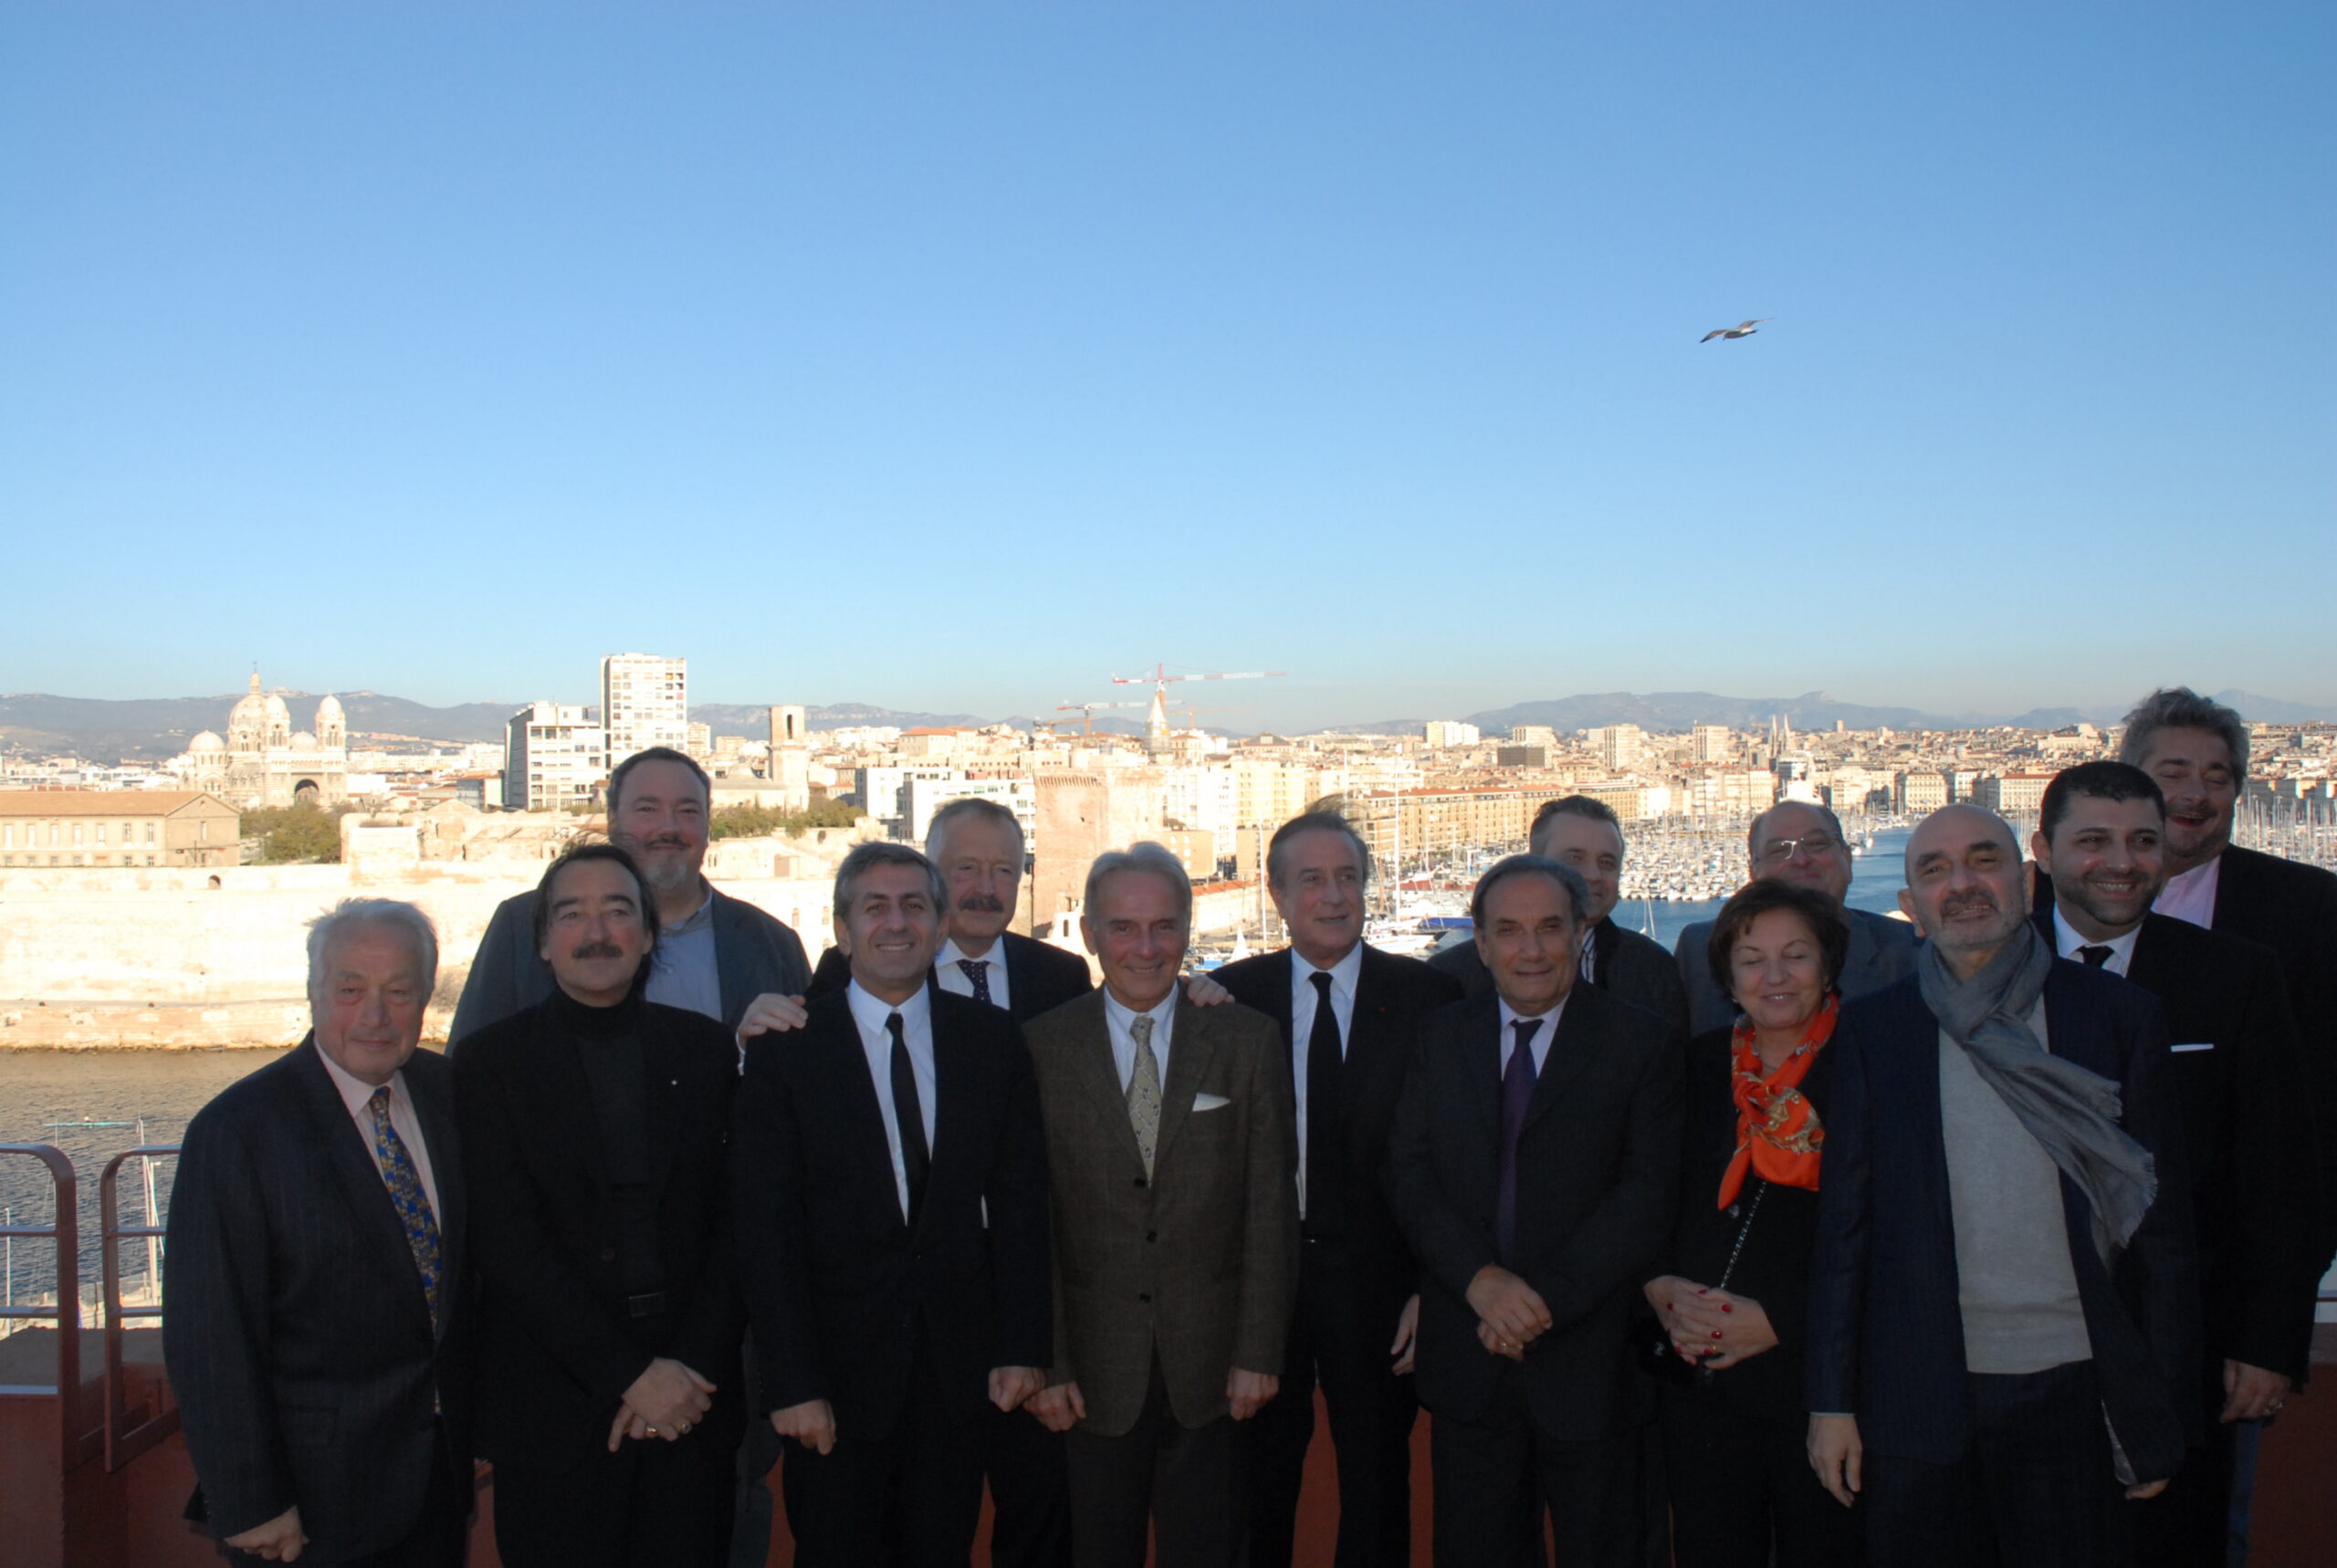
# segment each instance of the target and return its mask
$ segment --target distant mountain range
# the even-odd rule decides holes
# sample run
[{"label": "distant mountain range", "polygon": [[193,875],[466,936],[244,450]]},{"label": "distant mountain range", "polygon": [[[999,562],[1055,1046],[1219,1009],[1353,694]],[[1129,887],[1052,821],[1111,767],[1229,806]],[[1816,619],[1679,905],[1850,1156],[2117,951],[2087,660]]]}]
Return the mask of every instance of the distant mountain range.
[{"label": "distant mountain range", "polygon": [[[1705,692],[1588,694],[1468,714],[1464,719],[1493,737],[1519,725],[1546,725],[1561,732],[1630,722],[1651,731],[1682,731],[1697,723],[1719,723],[1741,729],[1766,728],[1773,715],[1782,715],[1797,732],[1830,730],[1838,719],[1850,729],[1953,729],[1994,727],[2053,729],[2081,721],[2115,724],[2124,712],[2070,707],[2040,708],[2016,715],[1974,714],[1942,716],[1908,708],[1846,704],[1821,691],[1790,697],[1733,697]],[[37,753],[76,753],[89,758],[153,763],[178,755],[195,733],[207,729],[225,734],[235,695],[114,701],[30,694],[0,695],[0,742]],[[456,743],[500,741],[518,703],[479,702],[438,708],[372,691],[339,693],[352,737],[395,737]],[[941,727],[1009,722],[1028,728],[1028,717],[1003,721],[969,715],[910,712],[850,703],[809,707],[813,730],[853,727]],[[2269,723],[2337,722],[2337,705],[2303,704],[2227,689],[2215,695],[2250,719]],[[722,734],[761,739],[769,732],[766,705],[715,705],[692,707],[691,717]],[[1421,719],[1389,719],[1332,727],[1351,733],[1400,734],[1420,729]],[[310,727],[320,694],[284,694],[297,728]],[[1143,733],[1141,720],[1099,716],[1095,731],[1120,735]]]}]

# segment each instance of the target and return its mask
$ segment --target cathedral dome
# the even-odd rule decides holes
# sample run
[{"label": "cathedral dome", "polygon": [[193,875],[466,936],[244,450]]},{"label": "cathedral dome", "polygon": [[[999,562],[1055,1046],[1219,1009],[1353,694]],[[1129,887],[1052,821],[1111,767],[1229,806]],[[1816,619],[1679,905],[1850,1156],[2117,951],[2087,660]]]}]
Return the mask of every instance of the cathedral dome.
[{"label": "cathedral dome", "polygon": [[291,747],[297,751],[313,751],[318,749],[318,739],[313,734],[304,731],[296,733],[291,739]]},{"label": "cathedral dome", "polygon": [[318,726],[320,730],[328,720],[338,720],[345,717],[341,705],[335,696],[327,694],[320,701],[317,710]]},{"label": "cathedral dome", "polygon": [[220,751],[225,749],[225,744],[218,734],[206,730],[196,734],[188,744],[188,751],[193,754]]},{"label": "cathedral dome", "polygon": [[265,699],[265,711],[269,719],[282,722],[288,726],[289,717],[288,707],[282,696],[271,693]]}]

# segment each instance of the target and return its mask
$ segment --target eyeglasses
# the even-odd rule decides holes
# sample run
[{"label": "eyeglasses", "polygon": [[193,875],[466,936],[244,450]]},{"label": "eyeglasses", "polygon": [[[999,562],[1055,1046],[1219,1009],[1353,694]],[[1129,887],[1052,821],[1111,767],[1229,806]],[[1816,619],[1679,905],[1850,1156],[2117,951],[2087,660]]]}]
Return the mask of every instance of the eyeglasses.
[{"label": "eyeglasses", "polygon": [[1825,832],[1812,832],[1797,839],[1778,839],[1770,841],[1764,845],[1761,857],[1766,862],[1781,863],[1789,861],[1797,849],[1812,860],[1828,858],[1840,847],[1840,841]]}]

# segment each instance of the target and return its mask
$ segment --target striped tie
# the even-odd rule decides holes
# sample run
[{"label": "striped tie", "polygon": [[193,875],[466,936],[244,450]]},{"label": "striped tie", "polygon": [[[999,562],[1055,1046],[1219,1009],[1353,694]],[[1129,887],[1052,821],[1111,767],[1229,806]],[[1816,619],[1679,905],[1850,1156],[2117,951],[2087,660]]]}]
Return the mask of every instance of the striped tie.
[{"label": "striped tie", "polygon": [[1128,1109],[1148,1179],[1153,1175],[1161,1108],[1161,1090],[1158,1061],[1150,1044],[1155,1019],[1141,1014],[1131,1021],[1130,1033],[1135,1045],[1135,1065],[1127,1094]]},{"label": "striped tie", "polygon": [[406,1147],[393,1126],[390,1116],[391,1091],[386,1084],[376,1089],[367,1103],[374,1128],[375,1151],[391,1198],[403,1224],[423,1284],[434,1327],[439,1323],[441,1308],[441,1264],[439,1229]]}]

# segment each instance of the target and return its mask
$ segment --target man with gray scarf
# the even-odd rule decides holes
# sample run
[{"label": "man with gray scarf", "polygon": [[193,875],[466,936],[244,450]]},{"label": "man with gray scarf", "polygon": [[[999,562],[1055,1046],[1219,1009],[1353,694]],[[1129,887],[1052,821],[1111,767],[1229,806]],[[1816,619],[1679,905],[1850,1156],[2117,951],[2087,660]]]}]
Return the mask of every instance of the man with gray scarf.
[{"label": "man with gray scarf", "polygon": [[1876,1564],[2092,1564],[2125,1527],[2116,1500],[2156,1495],[2179,1464],[2198,1414],[2192,1394],[2199,1333],[2187,1194],[2164,1019],[2156,998],[2111,975],[2056,956],[2029,923],[2025,868],[2009,826],[1991,812],[1958,804],[1928,816],[1909,841],[1902,906],[1928,939],[1913,975],[1842,1009],[1809,1306],[1807,1386],[1811,1463],[1837,1499],[1861,1511]]}]

